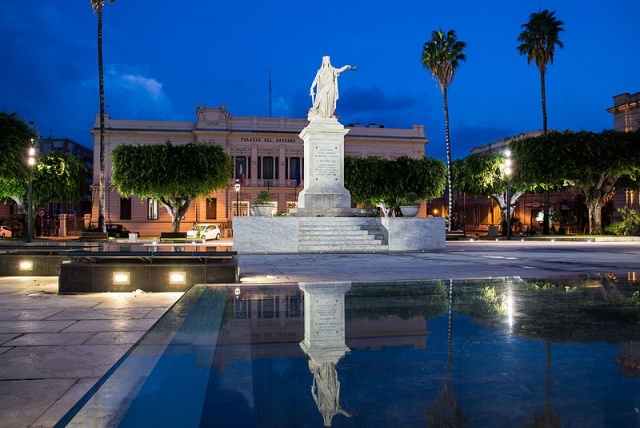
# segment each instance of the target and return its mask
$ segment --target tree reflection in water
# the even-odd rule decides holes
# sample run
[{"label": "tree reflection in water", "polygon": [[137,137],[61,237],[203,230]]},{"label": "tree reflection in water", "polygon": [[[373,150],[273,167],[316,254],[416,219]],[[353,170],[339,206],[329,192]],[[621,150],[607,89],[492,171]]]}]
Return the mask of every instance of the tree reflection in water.
[{"label": "tree reflection in water", "polygon": [[466,427],[468,424],[468,416],[464,415],[461,408],[457,397],[451,386],[452,345],[453,313],[453,280],[449,280],[448,299],[448,321],[447,344],[447,362],[445,383],[441,391],[427,411],[427,426],[434,427]]},{"label": "tree reflection in water", "polygon": [[547,349],[546,391],[546,398],[544,407],[542,412],[534,414],[533,418],[530,422],[526,424],[526,428],[558,428],[562,427],[559,412],[554,411],[551,399],[551,344],[549,340],[546,341]]}]

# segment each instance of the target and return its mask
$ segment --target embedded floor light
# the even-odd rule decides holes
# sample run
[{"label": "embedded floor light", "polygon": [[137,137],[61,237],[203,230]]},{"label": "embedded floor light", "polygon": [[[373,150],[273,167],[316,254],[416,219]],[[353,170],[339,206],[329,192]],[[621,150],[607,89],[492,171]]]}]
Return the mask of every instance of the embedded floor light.
[{"label": "embedded floor light", "polygon": [[20,260],[19,263],[19,270],[22,271],[32,271],[33,269],[33,260]]},{"label": "embedded floor light", "polygon": [[130,284],[130,272],[114,272],[113,275],[113,283],[114,285],[121,284]]},{"label": "embedded floor light", "polygon": [[169,283],[172,284],[186,284],[186,272],[184,271],[171,271],[169,275]]}]

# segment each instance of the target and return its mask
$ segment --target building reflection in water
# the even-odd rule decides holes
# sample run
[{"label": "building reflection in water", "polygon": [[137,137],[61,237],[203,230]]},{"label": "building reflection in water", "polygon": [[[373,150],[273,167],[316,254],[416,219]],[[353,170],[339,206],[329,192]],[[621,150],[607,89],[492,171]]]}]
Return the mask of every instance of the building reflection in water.
[{"label": "building reflection in water", "polygon": [[[340,398],[339,361],[351,350],[378,352],[382,349],[398,346],[407,346],[415,350],[425,350],[428,333],[426,314],[422,308],[416,313],[411,310],[425,305],[413,295],[393,293],[394,302],[383,296],[374,304],[391,308],[371,316],[369,305],[373,300],[365,295],[363,291],[374,289],[381,291],[389,285],[358,284],[354,292],[351,282],[303,283],[232,287],[225,288],[229,296],[226,316],[219,333],[214,367],[224,374],[236,361],[282,361],[304,355],[307,359],[312,402],[318,410],[325,425],[329,427],[336,416],[345,417],[363,409],[342,408]],[[279,406],[275,395],[261,398],[256,404],[259,414],[270,406]],[[255,383],[259,379],[272,379],[273,373],[253,373]],[[443,300],[442,307],[434,308],[434,313],[441,313],[445,308]],[[252,401],[253,392],[247,392],[248,401]],[[293,395],[288,399],[298,399]]]}]

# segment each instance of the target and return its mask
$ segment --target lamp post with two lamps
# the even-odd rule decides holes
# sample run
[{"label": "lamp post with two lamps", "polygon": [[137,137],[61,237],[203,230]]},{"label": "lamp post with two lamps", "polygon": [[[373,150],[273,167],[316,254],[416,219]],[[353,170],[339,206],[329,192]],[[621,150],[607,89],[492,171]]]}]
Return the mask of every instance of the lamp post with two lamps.
[{"label": "lamp post with two lamps", "polygon": [[504,164],[504,171],[506,178],[507,185],[506,194],[506,223],[507,227],[506,232],[506,239],[509,240],[511,239],[511,205],[510,201],[511,195],[511,188],[510,178],[513,172],[512,167],[511,151],[508,148],[504,153],[505,157]]},{"label": "lamp post with two lamps", "polygon": [[27,163],[30,169],[29,174],[28,192],[27,199],[27,241],[28,243],[32,242],[33,232],[32,225],[33,227],[33,184],[32,169],[36,163],[36,150],[34,146],[34,139],[31,139],[31,144],[28,150],[28,158]]},{"label": "lamp post with two lamps", "polygon": [[240,180],[236,179],[234,189],[235,187],[236,195],[236,216],[239,216],[239,195],[241,188]]}]

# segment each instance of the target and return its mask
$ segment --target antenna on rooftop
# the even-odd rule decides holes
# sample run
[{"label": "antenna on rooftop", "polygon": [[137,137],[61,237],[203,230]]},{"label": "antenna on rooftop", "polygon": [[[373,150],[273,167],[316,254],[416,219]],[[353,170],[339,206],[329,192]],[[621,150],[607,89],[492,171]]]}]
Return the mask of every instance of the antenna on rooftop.
[{"label": "antenna on rooftop", "polygon": [[271,69],[269,69],[269,80],[268,84],[269,96],[269,101],[268,99],[269,105],[269,112],[268,117],[271,118],[272,116],[272,84],[271,73]]}]

